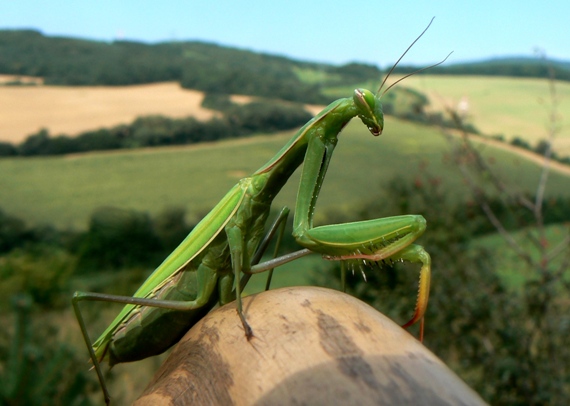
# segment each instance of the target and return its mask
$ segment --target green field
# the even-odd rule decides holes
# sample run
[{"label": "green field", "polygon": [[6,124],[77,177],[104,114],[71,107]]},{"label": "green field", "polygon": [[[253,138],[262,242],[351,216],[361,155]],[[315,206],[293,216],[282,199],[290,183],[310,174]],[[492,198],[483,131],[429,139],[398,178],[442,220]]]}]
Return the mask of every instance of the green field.
[{"label": "green field", "polygon": [[[494,233],[486,236],[475,239],[472,243],[473,247],[481,246],[487,248],[492,249],[495,254],[496,271],[507,283],[515,292],[521,292],[527,280],[539,277],[538,275],[531,273],[527,266],[521,266],[521,259],[510,247],[502,236],[498,233]],[[533,260],[538,262],[540,258],[540,254],[536,246],[531,243],[531,238],[540,240],[536,228],[532,227],[511,233],[512,236],[517,242]],[[545,236],[547,243],[547,249],[551,250],[567,237],[570,229],[568,224],[556,224],[545,227]],[[563,252],[556,257],[552,262],[551,270],[561,266],[563,260],[569,255]],[[570,269],[567,269],[565,273],[566,279],[570,281]]]},{"label": "green field", "polygon": [[[538,140],[547,138],[551,111],[551,101],[549,91],[549,83],[546,79],[476,76],[418,75],[405,79],[401,86],[414,88],[428,96],[433,110],[440,111],[446,106],[456,108],[461,100],[465,99],[469,105],[467,120],[483,133],[489,135],[503,134],[508,142],[516,135],[535,145]],[[554,149],[562,156],[570,156],[570,83],[558,81],[555,85],[557,103],[556,110],[560,130],[554,142]]]},{"label": "green field", "polygon": [[[157,213],[165,208],[174,206],[185,207],[193,218],[188,220],[197,220],[218,201],[238,179],[256,170],[284,145],[291,133],[176,148],[162,148],[56,157],[0,159],[0,207],[10,214],[24,219],[31,224],[50,224],[66,228],[84,228],[92,211],[99,206],[113,206]],[[449,146],[436,129],[400,121],[387,116],[384,134],[378,138],[373,138],[357,120],[353,121],[342,134],[323,188],[317,211],[323,212],[329,209],[350,211],[362,201],[380,197],[383,185],[397,175],[412,180],[420,172],[420,163],[427,163],[427,170],[442,179],[461,199],[467,194],[457,169],[443,161]],[[493,156],[497,172],[518,189],[533,191],[539,176],[539,167],[515,155],[487,147],[485,153]],[[298,172],[275,200],[276,207],[284,205],[294,206],[298,182]],[[570,195],[570,181],[568,177],[553,173],[548,184],[548,193]]]}]

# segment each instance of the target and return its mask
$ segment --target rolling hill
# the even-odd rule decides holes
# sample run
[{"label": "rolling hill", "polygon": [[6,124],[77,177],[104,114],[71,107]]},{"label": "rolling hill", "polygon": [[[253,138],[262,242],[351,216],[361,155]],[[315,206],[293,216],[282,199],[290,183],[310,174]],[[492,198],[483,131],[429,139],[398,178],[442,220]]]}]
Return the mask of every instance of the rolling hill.
[{"label": "rolling hill", "polygon": [[[294,133],[289,132],[284,134],[199,144],[194,146],[157,148],[73,155],[59,157],[7,158],[0,160],[0,191],[0,207],[12,214],[25,219],[33,224],[51,223],[59,227],[85,228],[90,214],[97,207],[108,205],[145,211],[155,214],[166,207],[177,206],[187,208],[192,216],[200,217],[218,201],[238,179],[256,170],[274,155]],[[426,126],[409,123],[388,117],[383,135],[376,139],[355,119],[341,135],[323,189],[317,211],[339,210],[346,212],[357,210],[360,202],[381,197],[383,185],[397,175],[411,182],[421,171],[430,171],[433,175],[441,178],[460,200],[468,199],[461,175],[445,161],[449,147],[439,130]],[[485,156],[493,157],[495,169],[516,189],[530,192],[534,189],[540,175],[540,165],[503,150],[486,147]],[[548,185],[548,195],[570,195],[570,177],[553,172]],[[286,205],[294,207],[298,184],[298,173],[290,181],[276,200],[275,207]]]}]

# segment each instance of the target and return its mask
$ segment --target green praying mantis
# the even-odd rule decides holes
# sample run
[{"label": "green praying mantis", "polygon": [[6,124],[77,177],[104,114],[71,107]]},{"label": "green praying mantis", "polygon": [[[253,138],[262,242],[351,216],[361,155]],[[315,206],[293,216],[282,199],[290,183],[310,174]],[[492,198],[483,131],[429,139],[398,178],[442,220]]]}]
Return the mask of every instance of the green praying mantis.
[{"label": "green praying mantis", "polygon": [[[413,316],[403,327],[407,327],[421,320],[423,333],[423,318],[428,303],[431,269],[431,257],[422,247],[413,243],[426,229],[426,221],[421,215],[407,215],[341,224],[313,227],[313,216],[316,202],[341,131],[353,117],[358,117],[374,137],[380,135],[385,127],[380,97],[397,82],[380,93],[393,67],[376,93],[363,89],[356,89],[352,97],[340,99],[332,103],[302,127],[278,153],[252,175],[240,180],[201,221],[172,253],[155,270],[132,297],[83,292],[75,292],[72,304],[107,404],[111,399],[99,364],[106,359],[110,365],[143,359],[163,352],[180,340],[187,330],[215,306],[236,300],[238,313],[248,341],[255,334],[247,322],[241,303],[242,290],[251,274],[271,270],[276,266],[311,253],[318,253],[328,260],[336,260],[353,267],[368,262],[389,261],[407,261],[420,264],[419,291]],[[282,233],[288,211],[284,210],[264,239],[264,231],[272,202],[292,174],[303,163],[293,222],[293,236],[304,249],[263,263],[258,263],[269,241],[278,232]],[[85,301],[109,301],[126,304],[122,310],[95,342],[90,340],[78,302]],[[398,60],[394,67],[427,29],[429,25]]]}]

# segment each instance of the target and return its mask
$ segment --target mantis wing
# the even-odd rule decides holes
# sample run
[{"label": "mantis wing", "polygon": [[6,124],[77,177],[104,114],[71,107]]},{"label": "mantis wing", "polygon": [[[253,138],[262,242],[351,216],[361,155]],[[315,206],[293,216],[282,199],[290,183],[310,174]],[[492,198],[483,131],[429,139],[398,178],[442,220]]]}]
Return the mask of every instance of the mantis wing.
[{"label": "mantis wing", "polygon": [[[182,242],[154,271],[135,293],[134,297],[148,298],[157,290],[205,249],[210,243],[223,229],[239,208],[242,202],[249,184],[249,178],[245,178],[233,187],[224,197],[198,224]],[[137,305],[127,304],[109,326],[93,344],[98,360],[104,355],[107,345],[116,329],[122,322],[126,320]]]}]

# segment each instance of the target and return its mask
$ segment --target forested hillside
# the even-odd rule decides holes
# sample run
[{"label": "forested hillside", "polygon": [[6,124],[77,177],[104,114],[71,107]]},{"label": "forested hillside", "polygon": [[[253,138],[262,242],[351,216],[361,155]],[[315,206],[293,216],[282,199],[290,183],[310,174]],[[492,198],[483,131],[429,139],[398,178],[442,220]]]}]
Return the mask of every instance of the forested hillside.
[{"label": "forested hillside", "polygon": [[325,103],[330,101],[321,94],[319,85],[300,79],[302,72],[317,71],[328,77],[327,84],[334,82],[342,83],[378,79],[380,72],[376,67],[357,64],[351,64],[341,67],[296,61],[283,57],[230,48],[214,44],[199,42],[174,42],[147,44],[139,42],[117,41],[110,43],[68,38],[47,37],[36,31],[0,30],[0,73],[5,74],[37,76],[44,78],[46,84],[65,85],[124,85],[173,81],[180,82],[183,87],[217,93],[253,95],[314,103]]},{"label": "forested hillside", "polygon": [[[310,103],[326,103],[332,100],[321,92],[324,87],[377,80],[382,74],[377,66],[358,63],[351,63],[341,66],[293,60],[289,58],[222,46],[217,44],[193,41],[167,42],[152,44],[130,41],[105,42],[71,38],[49,37],[32,30],[0,30],[0,74],[35,76],[43,77],[46,84],[63,85],[124,85],[173,81],[180,82],[183,87],[216,93],[254,95]],[[485,75],[527,77],[548,77],[548,66],[538,58],[503,58],[471,63],[447,64],[431,69],[429,74]],[[570,62],[552,61],[551,66],[557,79],[570,81]],[[414,66],[396,67],[395,73],[408,73],[419,69]]]}]

